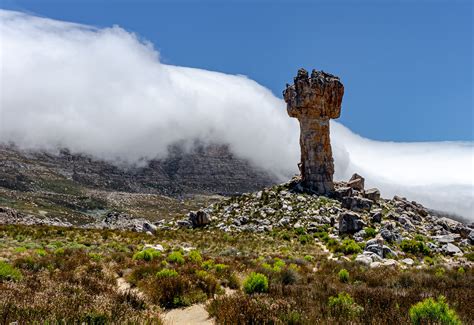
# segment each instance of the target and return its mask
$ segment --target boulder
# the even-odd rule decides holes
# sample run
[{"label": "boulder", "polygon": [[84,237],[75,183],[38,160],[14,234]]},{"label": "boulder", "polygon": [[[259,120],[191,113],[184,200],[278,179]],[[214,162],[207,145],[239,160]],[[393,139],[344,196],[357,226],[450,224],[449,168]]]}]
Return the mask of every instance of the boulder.
[{"label": "boulder", "polygon": [[440,243],[450,243],[454,242],[459,239],[460,239],[461,236],[458,234],[449,234],[445,235],[433,236],[432,238],[436,241]]},{"label": "boulder", "polygon": [[449,243],[442,247],[442,251],[446,254],[451,255],[453,255],[458,254],[463,252],[460,249],[460,248],[453,244]]},{"label": "boulder", "polygon": [[414,264],[414,260],[410,258],[404,258],[406,259],[402,259],[401,262],[402,263],[406,265],[411,266]]},{"label": "boulder", "polygon": [[344,197],[341,201],[341,206],[346,209],[358,212],[365,211],[370,211],[373,202],[370,200],[365,198],[355,197]]},{"label": "boulder", "polygon": [[337,199],[341,199],[345,197],[350,197],[353,195],[353,191],[351,187],[340,187],[335,189],[335,196]]},{"label": "boulder", "polygon": [[471,230],[468,236],[468,239],[471,245],[474,245],[474,230]]},{"label": "boulder", "polygon": [[376,245],[371,245],[366,247],[364,251],[371,252],[378,255],[378,256],[383,258],[384,256],[383,251],[383,247],[378,245],[379,244],[374,244]]},{"label": "boulder", "polygon": [[374,212],[371,216],[371,219],[372,223],[380,223],[382,220],[382,213],[380,211],[376,211],[378,212]]},{"label": "boulder", "polygon": [[342,234],[346,233],[353,234],[361,230],[365,227],[365,224],[358,214],[350,212],[344,212],[346,213],[342,213],[339,217],[339,233]]},{"label": "boulder", "polygon": [[188,214],[189,221],[192,223],[193,227],[202,227],[209,224],[210,223],[210,219],[208,214],[205,212],[201,210],[200,210],[196,212],[193,211]]},{"label": "boulder", "polygon": [[369,265],[373,262],[372,258],[368,255],[364,254],[358,254],[355,260],[357,262],[363,263],[361,264]]},{"label": "boulder", "polygon": [[401,237],[400,235],[391,224],[387,224],[389,225],[385,225],[385,227],[380,230],[380,234],[384,240],[390,243],[397,242],[401,241]]},{"label": "boulder", "polygon": [[364,196],[364,197],[371,200],[375,202],[379,200],[381,195],[380,196],[380,191],[376,188],[372,188],[365,191]]},{"label": "boulder", "polygon": [[362,191],[364,190],[364,187],[365,179],[361,176],[356,173],[354,174],[353,174],[348,183],[348,186],[355,190]]},{"label": "boulder", "polygon": [[142,226],[144,232],[149,232],[153,234],[156,232],[158,227],[155,225],[149,222],[144,222]]}]

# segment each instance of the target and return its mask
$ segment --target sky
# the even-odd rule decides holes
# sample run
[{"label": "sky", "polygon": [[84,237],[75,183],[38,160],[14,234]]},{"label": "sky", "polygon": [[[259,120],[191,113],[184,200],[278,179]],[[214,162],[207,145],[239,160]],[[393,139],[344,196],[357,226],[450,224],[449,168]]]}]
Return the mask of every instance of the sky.
[{"label": "sky", "polygon": [[345,86],[342,113],[339,121],[356,133],[374,140],[405,142],[422,141],[470,141],[474,140],[473,129],[473,6],[471,1],[336,1],[176,1],[102,1],[0,0],[0,8],[19,11],[50,18],[95,26],[101,28],[116,25],[153,44],[158,52],[162,63],[247,76],[272,91],[279,98],[286,83],[291,83],[299,67],[322,70],[338,75]]}]

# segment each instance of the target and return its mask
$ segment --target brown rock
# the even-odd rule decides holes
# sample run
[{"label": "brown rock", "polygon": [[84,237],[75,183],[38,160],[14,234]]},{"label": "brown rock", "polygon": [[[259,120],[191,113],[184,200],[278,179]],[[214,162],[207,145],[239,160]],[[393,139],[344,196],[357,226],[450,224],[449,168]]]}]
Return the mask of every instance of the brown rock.
[{"label": "brown rock", "polygon": [[344,93],[344,88],[338,77],[321,71],[313,70],[310,78],[306,70],[300,69],[294,80],[294,85],[288,86],[283,94],[287,105],[287,111],[290,117],[298,118],[300,125],[301,162],[299,166],[302,176],[302,186],[319,194],[331,194],[334,190],[333,178],[334,166],[329,134],[329,119],[336,118],[340,116],[342,98]]},{"label": "brown rock", "polygon": [[365,197],[375,202],[379,200],[381,195],[380,196],[380,192],[377,188],[373,188],[365,191],[364,196]]},{"label": "brown rock", "polygon": [[361,176],[356,173],[352,175],[352,176],[348,183],[348,186],[356,190],[362,191],[364,189],[365,179]]}]

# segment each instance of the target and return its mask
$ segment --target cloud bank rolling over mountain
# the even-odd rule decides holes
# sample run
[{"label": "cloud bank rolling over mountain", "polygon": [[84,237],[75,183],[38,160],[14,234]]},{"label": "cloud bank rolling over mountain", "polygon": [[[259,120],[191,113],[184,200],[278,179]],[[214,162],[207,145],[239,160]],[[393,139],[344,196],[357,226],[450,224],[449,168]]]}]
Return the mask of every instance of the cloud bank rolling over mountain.
[{"label": "cloud bank rolling over mountain", "polygon": [[[299,159],[299,128],[296,120],[287,116],[284,102],[270,91],[247,77],[163,64],[159,59],[159,54],[151,44],[116,26],[104,29],[47,19],[10,11],[0,11],[0,142],[11,143],[26,149],[53,150],[66,147],[72,151],[86,153],[102,159],[124,163],[139,164],[149,159],[166,156],[168,145],[179,142],[189,146],[197,139],[205,143],[228,143],[234,153],[275,174],[283,180],[297,172],[296,165]],[[374,141],[358,136],[339,123],[333,122],[331,135],[336,168],[335,179],[347,179],[355,171],[365,176],[367,185],[380,188],[383,196],[402,195],[436,209],[457,213],[472,220],[474,216],[474,148],[472,142],[396,143]]]}]

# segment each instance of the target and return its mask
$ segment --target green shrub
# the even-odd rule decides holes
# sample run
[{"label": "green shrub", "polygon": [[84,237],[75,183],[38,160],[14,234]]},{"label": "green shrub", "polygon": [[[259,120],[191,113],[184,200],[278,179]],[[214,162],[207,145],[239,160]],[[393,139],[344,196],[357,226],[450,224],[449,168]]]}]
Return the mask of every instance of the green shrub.
[{"label": "green shrub", "polygon": [[365,236],[363,237],[367,238],[371,238],[375,237],[376,233],[376,230],[374,228],[370,227],[366,227],[364,230],[365,232]]},{"label": "green shrub", "polygon": [[364,311],[363,307],[355,303],[352,297],[347,293],[343,292],[338,294],[338,296],[333,296],[329,297],[329,301],[328,303],[330,310],[331,314],[336,317],[340,317],[353,318],[358,316]]},{"label": "green shrub", "polygon": [[445,273],[445,269],[440,267],[438,268],[437,268],[435,272],[435,276],[440,277],[442,277]]},{"label": "green shrub", "polygon": [[305,255],[304,258],[304,260],[308,262],[312,262],[314,259],[314,257],[310,255]]},{"label": "green shrub", "polygon": [[462,324],[458,317],[453,309],[450,309],[448,305],[444,296],[439,296],[437,300],[435,300],[432,298],[428,298],[412,306],[409,311],[409,315],[412,323],[416,325],[427,324],[460,325]]},{"label": "green shrub", "polygon": [[183,256],[181,252],[179,251],[174,251],[169,254],[167,260],[170,262],[180,264],[184,264],[185,261]]},{"label": "green shrub", "polygon": [[156,276],[159,278],[165,278],[174,277],[178,276],[178,272],[176,270],[172,269],[162,269],[156,273]]},{"label": "green shrub", "polygon": [[260,293],[267,292],[268,290],[268,279],[264,274],[252,272],[245,280],[243,284],[244,291],[248,294],[256,293]]},{"label": "green shrub", "polygon": [[136,260],[152,261],[153,259],[158,258],[161,256],[161,252],[156,250],[152,248],[149,248],[138,252],[133,255],[133,259]]},{"label": "green shrub", "polygon": [[202,257],[198,250],[194,250],[189,253],[188,257],[190,261],[197,264],[201,264],[202,262]]},{"label": "green shrub", "polygon": [[201,264],[201,267],[206,270],[210,270],[210,269],[214,268],[214,261],[210,259],[205,261]]},{"label": "green shrub", "polygon": [[328,242],[330,238],[328,233],[325,231],[321,231],[323,232],[317,232],[313,235],[318,238],[322,241],[327,243]]},{"label": "green shrub", "polygon": [[408,240],[406,239],[401,241],[400,247],[404,252],[414,254],[430,255],[430,250],[428,246],[426,246],[424,242],[415,240]]},{"label": "green shrub", "polygon": [[4,280],[11,281],[16,281],[21,280],[22,276],[21,272],[17,269],[9,264],[5,262],[0,261],[0,281],[6,281]]},{"label": "green shrub", "polygon": [[22,253],[26,251],[27,249],[26,247],[22,246],[15,248],[14,251],[16,253]]},{"label": "green shrub", "polygon": [[346,255],[351,254],[358,254],[362,252],[362,248],[353,240],[347,238],[342,241],[341,245],[335,249],[336,252],[340,252],[346,254]]},{"label": "green shrub", "polygon": [[458,274],[462,274],[460,275],[465,274],[465,269],[463,267],[459,267],[458,270]]},{"label": "green shrub", "polygon": [[290,241],[292,236],[291,235],[289,232],[282,232],[280,236],[281,239],[288,241]]},{"label": "green shrub", "polygon": [[43,257],[47,255],[47,254],[46,250],[42,249],[36,249],[35,252],[39,257]]},{"label": "green shrub", "polygon": [[472,253],[468,253],[463,256],[469,261],[474,262],[474,252],[470,252]]},{"label": "green shrub", "polygon": [[425,264],[430,265],[434,265],[434,261],[431,257],[427,256],[425,258],[424,256],[424,260],[423,258]]},{"label": "green shrub", "polygon": [[221,273],[228,269],[228,265],[222,264],[216,264],[215,263],[214,268],[217,273]]},{"label": "green shrub", "polygon": [[276,267],[281,268],[285,266],[285,262],[281,259],[279,258],[275,258],[274,261],[273,266]]},{"label": "green shrub", "polygon": [[298,238],[299,242],[303,245],[304,245],[310,242],[312,238],[310,235],[300,235]]},{"label": "green shrub", "polygon": [[298,235],[303,235],[307,232],[306,231],[304,227],[299,227],[295,229],[295,233]]},{"label": "green shrub", "polygon": [[345,269],[341,269],[338,273],[339,280],[344,283],[347,283],[349,280],[349,272]]}]

